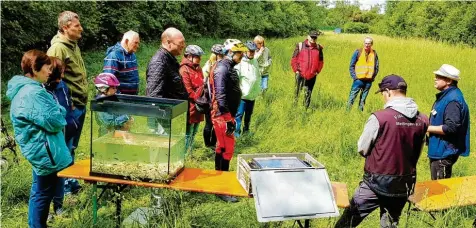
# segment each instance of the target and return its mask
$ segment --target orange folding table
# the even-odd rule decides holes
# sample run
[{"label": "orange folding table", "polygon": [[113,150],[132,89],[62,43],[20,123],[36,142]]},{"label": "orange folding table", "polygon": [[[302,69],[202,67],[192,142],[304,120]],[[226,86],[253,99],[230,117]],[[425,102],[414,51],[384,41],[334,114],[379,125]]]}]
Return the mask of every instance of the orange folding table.
[{"label": "orange folding table", "polygon": [[425,181],[416,183],[414,194],[409,197],[409,201],[419,210],[427,212],[435,219],[432,212],[439,211],[451,208],[474,205],[476,205],[476,191],[473,190],[476,183],[476,176],[469,176],[465,177],[459,177],[446,179]]},{"label": "orange folding table", "polygon": [[[173,180],[169,183],[153,183],[104,177],[90,176],[90,160],[82,160],[58,173],[58,177],[68,178],[72,178],[84,180],[93,184],[93,192],[92,196],[93,204],[93,222],[96,223],[97,219],[97,202],[98,198],[97,194],[98,182],[114,185],[114,190],[119,193],[127,186],[138,186],[154,188],[165,188],[186,191],[225,195],[241,197],[251,197],[242,187],[236,177],[236,172],[230,172],[193,168],[186,168]],[[349,206],[349,202],[346,183],[332,182],[332,187],[335,199],[338,207],[344,208]],[[120,221],[121,201],[119,196],[116,202],[116,214],[118,221]],[[98,187],[106,188],[103,185]]]}]

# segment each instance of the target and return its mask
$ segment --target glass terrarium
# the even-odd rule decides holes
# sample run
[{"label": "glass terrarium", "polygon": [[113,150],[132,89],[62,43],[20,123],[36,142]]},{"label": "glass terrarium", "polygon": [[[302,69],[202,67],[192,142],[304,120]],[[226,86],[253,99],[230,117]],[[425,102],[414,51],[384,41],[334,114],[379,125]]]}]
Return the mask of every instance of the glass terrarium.
[{"label": "glass terrarium", "polygon": [[184,168],[187,112],[188,101],[127,95],[116,95],[114,96],[104,97],[91,101],[91,133],[90,156],[91,162],[90,175],[156,182],[164,182],[169,181],[179,174]]}]

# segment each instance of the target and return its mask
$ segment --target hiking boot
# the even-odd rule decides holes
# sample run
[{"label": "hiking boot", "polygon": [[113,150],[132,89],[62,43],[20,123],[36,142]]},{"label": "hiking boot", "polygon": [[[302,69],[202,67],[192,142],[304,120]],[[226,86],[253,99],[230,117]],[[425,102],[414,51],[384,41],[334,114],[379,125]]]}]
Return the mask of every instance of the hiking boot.
[{"label": "hiking boot", "polygon": [[227,202],[232,203],[236,203],[240,201],[235,197],[226,195],[217,195],[218,197],[219,198],[224,201]]}]

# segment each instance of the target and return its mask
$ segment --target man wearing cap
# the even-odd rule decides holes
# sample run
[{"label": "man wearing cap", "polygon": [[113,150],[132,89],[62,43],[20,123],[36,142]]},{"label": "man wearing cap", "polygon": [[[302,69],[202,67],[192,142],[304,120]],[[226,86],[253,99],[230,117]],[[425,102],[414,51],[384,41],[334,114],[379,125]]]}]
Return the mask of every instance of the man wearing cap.
[{"label": "man wearing cap", "polygon": [[356,227],[375,209],[380,208],[380,221],[381,227],[396,227],[403,208],[407,200],[408,196],[412,194],[416,180],[416,167],[424,142],[425,135],[429,124],[427,116],[419,112],[417,104],[410,98],[406,97],[407,85],[404,79],[397,75],[389,75],[382,79],[377,92],[381,94],[385,102],[384,109],[373,113],[368,119],[358,143],[358,151],[365,159],[363,180],[350,201],[350,207],[346,209],[334,227]]},{"label": "man wearing cap", "polygon": [[429,136],[428,155],[430,162],[431,176],[432,180],[450,178],[452,174],[452,167],[457,160],[459,156],[469,156],[470,150],[470,121],[469,110],[461,91],[457,86],[459,79],[460,71],[452,65],[444,64],[435,72],[434,87],[441,92],[436,94],[436,100],[433,106],[430,117],[430,125],[428,129]]},{"label": "man wearing cap", "polygon": [[295,102],[297,102],[299,96],[300,90],[304,87],[305,94],[304,101],[304,107],[309,108],[312,91],[316,80],[316,76],[320,73],[322,69],[324,64],[323,47],[316,42],[319,34],[317,31],[311,31],[308,36],[306,40],[297,44],[294,51],[293,56],[291,60],[291,64],[293,71],[296,75],[296,83],[295,98]]},{"label": "man wearing cap", "polygon": [[378,56],[376,51],[372,49],[373,43],[373,39],[370,37],[366,37],[364,40],[364,48],[356,49],[351,59],[349,71],[350,71],[350,75],[353,80],[347,105],[347,110],[350,110],[359,92],[361,92],[359,104],[359,110],[363,111],[365,103],[366,98],[373,82],[379,70],[379,63]]}]

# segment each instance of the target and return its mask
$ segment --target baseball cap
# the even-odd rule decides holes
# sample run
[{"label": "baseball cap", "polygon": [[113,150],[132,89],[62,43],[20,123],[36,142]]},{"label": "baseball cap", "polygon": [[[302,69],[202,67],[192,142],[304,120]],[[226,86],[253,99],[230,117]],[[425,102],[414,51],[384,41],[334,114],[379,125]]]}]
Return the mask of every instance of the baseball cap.
[{"label": "baseball cap", "polygon": [[315,30],[313,30],[309,32],[309,36],[314,38],[318,37],[319,33]]},{"label": "baseball cap", "polygon": [[385,76],[382,80],[378,85],[379,86],[379,90],[376,93],[376,94],[386,90],[386,89],[391,90],[395,90],[399,89],[405,91],[407,90],[407,84],[404,79],[400,76],[394,74],[390,74],[392,75]]}]

